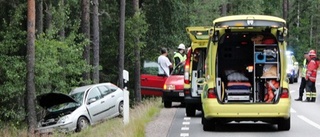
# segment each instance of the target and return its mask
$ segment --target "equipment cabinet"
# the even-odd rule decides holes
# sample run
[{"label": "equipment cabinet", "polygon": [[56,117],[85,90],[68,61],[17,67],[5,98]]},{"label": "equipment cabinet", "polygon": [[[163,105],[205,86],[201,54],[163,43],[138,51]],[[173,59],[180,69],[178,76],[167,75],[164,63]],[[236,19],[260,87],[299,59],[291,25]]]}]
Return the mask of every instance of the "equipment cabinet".
[{"label": "equipment cabinet", "polygon": [[279,53],[279,49],[277,45],[278,44],[254,44],[254,84],[253,88],[254,92],[253,99],[254,102],[263,102],[264,100],[263,98],[266,91],[266,82],[270,80],[276,80],[278,81],[280,77]]}]

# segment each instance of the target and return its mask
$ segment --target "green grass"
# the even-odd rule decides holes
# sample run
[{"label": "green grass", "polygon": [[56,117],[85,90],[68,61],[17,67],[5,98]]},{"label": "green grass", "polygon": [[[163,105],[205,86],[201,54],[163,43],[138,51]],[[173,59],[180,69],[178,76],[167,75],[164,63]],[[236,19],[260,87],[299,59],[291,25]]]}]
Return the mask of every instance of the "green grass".
[{"label": "green grass", "polygon": [[84,137],[82,136],[91,137],[103,136],[106,137],[144,137],[145,135],[145,127],[148,122],[151,121],[154,116],[160,112],[161,103],[161,99],[159,98],[152,98],[142,102],[140,105],[133,107],[135,108],[130,110],[130,114],[129,123],[125,126],[122,118],[117,118],[108,120],[102,123],[90,128],[89,129],[79,133],[71,134],[70,137]]},{"label": "green grass", "polygon": [[[55,133],[49,136],[56,137],[66,136],[69,137],[144,137],[145,135],[145,127],[147,124],[149,122],[159,113],[162,107],[161,100],[161,98],[148,98],[150,99],[146,99],[139,104],[130,109],[130,115],[129,122],[126,126],[123,122],[123,119],[119,117],[110,119],[102,123],[93,126],[79,133],[61,134],[63,133]],[[14,136],[25,137],[27,136],[27,131],[25,130],[20,130],[13,128],[10,128],[6,129],[0,129],[0,136],[3,137],[10,137]]]}]

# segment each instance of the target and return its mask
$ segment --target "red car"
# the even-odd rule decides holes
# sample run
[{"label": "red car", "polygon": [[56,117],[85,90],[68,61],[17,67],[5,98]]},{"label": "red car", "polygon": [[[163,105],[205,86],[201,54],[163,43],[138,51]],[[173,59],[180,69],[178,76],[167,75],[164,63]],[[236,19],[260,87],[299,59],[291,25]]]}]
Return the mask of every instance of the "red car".
[{"label": "red car", "polygon": [[158,73],[158,63],[156,62],[145,61],[143,65],[142,72],[142,73],[140,77],[141,83],[141,95],[144,96],[162,96],[164,82],[166,81],[167,77],[165,76],[161,76],[157,75]]},{"label": "red car", "polygon": [[172,102],[184,102],[184,94],[183,90],[184,86],[184,66],[185,62],[182,62],[178,64],[176,68],[172,71],[170,76],[169,77],[157,75],[158,71],[158,64],[155,62],[149,62],[145,61],[144,64],[142,71],[141,80],[141,95],[144,96],[162,96],[163,98],[164,106],[166,107],[170,107],[172,106]]},{"label": "red car", "polygon": [[169,77],[168,77],[163,86],[163,94],[162,98],[164,105],[165,108],[169,108],[172,106],[172,102],[179,102],[184,103],[184,90],[183,92],[184,86],[184,66],[185,62],[181,62],[176,66]]}]

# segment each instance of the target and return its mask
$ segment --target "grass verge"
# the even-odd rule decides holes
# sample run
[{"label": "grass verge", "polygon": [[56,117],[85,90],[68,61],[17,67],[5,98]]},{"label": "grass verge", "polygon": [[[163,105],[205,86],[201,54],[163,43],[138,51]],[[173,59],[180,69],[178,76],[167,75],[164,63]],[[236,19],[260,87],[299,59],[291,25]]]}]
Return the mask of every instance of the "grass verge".
[{"label": "grass verge", "polygon": [[[129,123],[126,126],[123,122],[123,118],[117,117],[118,118],[113,118],[91,127],[79,133],[72,133],[68,134],[56,133],[48,136],[53,137],[59,137],[63,136],[68,137],[145,137],[145,128],[148,122],[149,122],[158,114],[159,114],[162,107],[161,102],[161,98],[149,98],[144,100],[139,104],[130,109]],[[9,137],[14,136],[27,137],[27,130],[20,130],[13,128],[6,128],[4,129],[0,129],[0,137]]]},{"label": "grass verge", "polygon": [[140,104],[136,106],[135,105],[133,109],[130,109],[130,114],[129,123],[125,126],[122,118],[117,118],[108,120],[104,122],[79,133],[71,134],[70,137],[84,137],[82,136],[91,137],[103,136],[106,137],[144,137],[145,135],[145,127],[147,123],[151,121],[156,114],[159,114],[161,107],[161,98],[152,98],[144,100],[141,104]]}]

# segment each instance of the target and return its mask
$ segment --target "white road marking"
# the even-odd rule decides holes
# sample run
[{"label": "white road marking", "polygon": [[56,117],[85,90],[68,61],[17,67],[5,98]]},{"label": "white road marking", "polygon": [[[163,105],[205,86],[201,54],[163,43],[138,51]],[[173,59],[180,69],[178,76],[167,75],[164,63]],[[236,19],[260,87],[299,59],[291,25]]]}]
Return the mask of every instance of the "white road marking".
[{"label": "white road marking", "polygon": [[290,110],[291,113],[296,113],[296,112],[292,107]]},{"label": "white road marking", "polygon": [[319,129],[320,129],[320,125],[303,116],[302,115],[298,115],[298,117],[306,122],[311,125]]},{"label": "white road marking", "polygon": [[188,117],[184,117],[184,120],[190,120],[192,118]]},{"label": "white road marking", "polygon": [[189,133],[180,133],[180,137],[188,137],[189,135]]},{"label": "white road marking", "polygon": [[190,125],[190,122],[184,122],[181,124],[186,125]]},{"label": "white road marking", "polygon": [[189,127],[182,127],[181,130],[186,131],[184,130],[189,130]]},{"label": "white road marking", "polygon": [[296,90],[290,90],[290,93],[292,93],[296,92]]}]

